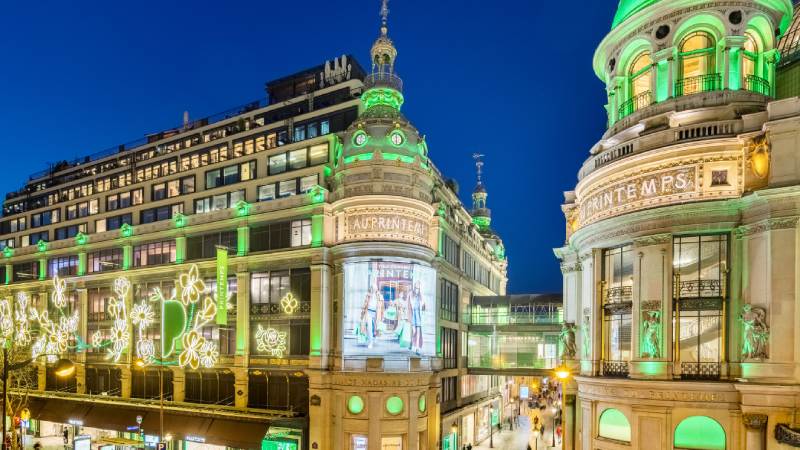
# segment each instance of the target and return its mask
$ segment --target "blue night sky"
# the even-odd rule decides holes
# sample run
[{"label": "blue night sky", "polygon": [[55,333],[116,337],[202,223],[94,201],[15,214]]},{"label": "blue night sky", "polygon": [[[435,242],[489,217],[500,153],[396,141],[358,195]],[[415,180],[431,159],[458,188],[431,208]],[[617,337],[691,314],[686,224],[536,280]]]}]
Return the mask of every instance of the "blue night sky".
[{"label": "blue night sky", "polygon": [[[20,188],[29,174],[47,168],[46,163],[90,154],[180,124],[184,109],[197,119],[262,97],[264,82],[310,67],[344,53],[352,53],[368,68],[369,48],[378,32],[380,0],[279,2],[151,1],[132,2],[9,2],[4,5],[0,47],[5,63],[0,75],[0,130],[5,164],[0,193]],[[390,0],[390,34],[399,50],[397,70],[405,83],[405,114],[428,139],[431,157],[444,174],[459,181],[462,199],[468,206],[475,181],[471,153],[486,153],[485,177],[494,227],[505,240],[510,263],[509,291],[513,293],[561,291],[561,274],[551,248],[563,245],[562,191],[573,189],[579,167],[605,128],[604,87],[592,72],[591,60],[595,47],[609,29],[617,0],[558,2],[535,0],[477,1]]]}]

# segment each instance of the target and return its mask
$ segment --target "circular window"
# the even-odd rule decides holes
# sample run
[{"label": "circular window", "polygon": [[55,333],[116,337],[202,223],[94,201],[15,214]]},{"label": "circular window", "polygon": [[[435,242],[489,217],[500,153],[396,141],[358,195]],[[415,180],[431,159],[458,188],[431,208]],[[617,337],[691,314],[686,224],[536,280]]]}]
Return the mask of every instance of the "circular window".
[{"label": "circular window", "polygon": [[348,400],[347,405],[348,411],[352,414],[359,414],[363,411],[364,407],[364,403],[363,398],[357,395],[352,395]]},{"label": "circular window", "polygon": [[419,397],[418,406],[418,408],[421,413],[424,413],[426,409],[426,397],[424,394]]},{"label": "circular window", "polygon": [[390,139],[391,143],[395,146],[399,146],[403,144],[404,140],[404,138],[401,132],[397,131],[395,131],[390,135]]},{"label": "circular window", "polygon": [[399,415],[403,410],[404,405],[403,401],[400,397],[396,396],[391,396],[386,401],[386,409],[389,414],[394,415]]},{"label": "circular window", "polygon": [[657,28],[655,35],[656,38],[660,40],[663,39],[669,35],[670,31],[670,27],[667,25],[662,25]]},{"label": "circular window", "polygon": [[729,14],[729,22],[735,25],[742,23],[743,15],[742,11],[738,10],[734,11]]},{"label": "circular window", "polygon": [[609,71],[613,71],[616,65],[616,60],[617,59],[613,58],[609,61],[608,66],[609,64]]},{"label": "circular window", "polygon": [[367,136],[365,132],[361,131],[358,131],[353,137],[353,144],[358,147],[361,147],[365,145],[367,141]]}]

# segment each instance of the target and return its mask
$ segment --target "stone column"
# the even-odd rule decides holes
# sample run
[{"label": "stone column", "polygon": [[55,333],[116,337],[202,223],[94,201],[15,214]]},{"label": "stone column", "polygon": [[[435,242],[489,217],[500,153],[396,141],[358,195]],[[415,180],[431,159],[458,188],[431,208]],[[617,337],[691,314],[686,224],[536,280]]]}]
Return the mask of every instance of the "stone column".
[{"label": "stone column", "polygon": [[13,279],[13,265],[9,263],[5,263],[5,278],[4,283],[6,284],[10,284]]},{"label": "stone column", "polygon": [[248,369],[236,367],[231,369],[235,377],[234,387],[235,391],[235,407],[241,409],[247,408],[249,395],[248,388]]},{"label": "stone column", "polygon": [[235,364],[240,367],[247,367],[249,364],[250,340],[250,273],[246,271],[246,266],[244,271],[237,272],[236,319],[236,343]]},{"label": "stone column", "polygon": [[86,394],[86,368],[85,364],[77,363],[75,365],[76,387],[76,394]]},{"label": "stone column", "polygon": [[574,381],[571,380],[566,383],[566,389],[564,395],[564,402],[562,408],[562,431],[563,429],[562,446],[563,449],[571,449],[575,448],[576,408],[576,394],[577,387]]},{"label": "stone column", "polygon": [[[78,335],[87,342],[92,341],[88,335],[88,292],[85,287],[81,287],[76,289],[78,308],[79,320]],[[86,360],[86,352],[84,351],[77,353],[75,363],[84,364]]]},{"label": "stone column", "polygon": [[37,390],[42,392],[46,390],[46,379],[47,381],[46,365],[43,363],[37,363]]},{"label": "stone column", "polygon": [[383,401],[383,392],[380,391],[376,392],[367,392],[366,399],[370,413],[368,421],[368,450],[381,450],[381,421],[384,409]]},{"label": "stone column", "polygon": [[310,341],[311,346],[309,367],[323,369],[329,366],[329,356],[331,352],[331,326],[332,320],[331,295],[332,287],[330,266],[324,263],[311,265],[311,300]]},{"label": "stone column", "polygon": [[237,256],[246,256],[249,252],[250,242],[249,244],[250,228],[246,224],[237,228]]},{"label": "stone column", "polygon": [[408,398],[408,405],[406,409],[408,413],[408,419],[407,448],[412,449],[418,449],[419,447],[418,417],[419,413],[418,402],[420,395],[424,395],[424,393],[420,394],[421,393],[410,391]]},{"label": "stone column", "polygon": [[132,384],[132,374],[130,366],[120,366],[121,390],[120,394],[121,398],[131,398]]},{"label": "stone column", "polygon": [[186,236],[178,236],[175,238],[176,246],[176,263],[182,263],[186,261]]},{"label": "stone column", "polygon": [[177,367],[172,367],[171,369],[173,372],[173,401],[178,402],[183,402],[185,399],[185,372],[183,368]]},{"label": "stone column", "polygon": [[765,433],[768,416],[764,414],[757,414],[747,413],[742,415],[742,419],[745,427],[745,447],[749,450],[766,450],[766,437]]}]

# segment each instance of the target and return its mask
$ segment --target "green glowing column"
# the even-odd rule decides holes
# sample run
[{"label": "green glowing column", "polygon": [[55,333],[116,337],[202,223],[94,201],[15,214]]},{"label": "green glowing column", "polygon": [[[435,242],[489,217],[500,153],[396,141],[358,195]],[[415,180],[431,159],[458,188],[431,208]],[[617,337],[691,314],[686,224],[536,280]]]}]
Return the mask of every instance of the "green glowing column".
[{"label": "green glowing column", "polygon": [[78,267],[77,272],[78,276],[82,276],[86,275],[87,271],[87,254],[85,251],[81,251],[78,255]]},{"label": "green glowing column", "polygon": [[[86,341],[89,339],[88,332],[88,293],[87,288],[83,287],[76,290],[79,319],[79,324],[78,333],[80,337]],[[83,363],[86,361],[86,352],[78,352],[76,356],[77,358],[76,362]]]},{"label": "green glowing column", "polygon": [[246,366],[249,359],[250,347],[250,305],[249,301],[250,293],[250,272],[240,272],[236,273],[237,281],[236,309],[237,311],[236,320],[236,366]]},{"label": "green glowing column", "polygon": [[180,264],[181,263],[185,262],[186,258],[186,236],[179,236],[175,238],[176,244],[176,263]]},{"label": "green glowing column", "polygon": [[38,276],[39,280],[45,280],[47,277],[47,260],[45,256],[41,256],[38,260],[39,266],[39,272]]},{"label": "green glowing column", "polygon": [[671,47],[657,52],[653,54],[653,60],[655,64],[655,88],[654,90],[656,102],[661,102],[666,100],[674,95],[673,91],[674,81],[674,55],[675,49]]},{"label": "green glowing column", "polygon": [[123,247],[123,255],[122,270],[126,270],[130,269],[133,265],[133,249],[131,244],[125,244]]},{"label": "green glowing column", "polygon": [[8,262],[5,266],[5,278],[4,282],[6,285],[10,284],[13,278],[13,265],[9,263]]},{"label": "green glowing column", "polygon": [[311,217],[311,226],[312,239],[311,243],[312,247],[319,247],[323,246],[324,242],[324,232],[325,216],[322,214],[316,214]]},{"label": "green glowing column", "polygon": [[330,345],[331,340],[330,336],[331,330],[330,326],[332,318],[331,297],[331,270],[329,265],[322,263],[311,265],[311,303],[310,326],[310,367],[323,368],[328,367],[328,358],[331,350]]},{"label": "green glowing column", "polygon": [[245,225],[237,228],[237,256],[244,256],[248,254],[249,250],[249,244],[250,230],[249,226]]}]

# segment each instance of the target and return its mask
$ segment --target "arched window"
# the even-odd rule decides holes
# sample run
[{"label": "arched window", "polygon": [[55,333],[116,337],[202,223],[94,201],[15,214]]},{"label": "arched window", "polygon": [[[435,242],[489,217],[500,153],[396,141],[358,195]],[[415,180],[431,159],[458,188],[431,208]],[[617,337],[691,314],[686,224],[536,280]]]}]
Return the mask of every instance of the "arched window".
[{"label": "arched window", "polygon": [[603,411],[599,419],[599,437],[611,439],[626,442],[631,442],[631,428],[628,420],[622,412],[614,408],[610,408]]},{"label": "arched window", "polygon": [[692,416],[681,421],[675,429],[674,436],[674,448],[679,449],[702,450],[725,450],[726,446],[726,436],[723,427],[715,420],[706,416]]},{"label": "arched window", "polygon": [[713,38],[705,32],[694,32],[687,36],[681,43],[679,49],[679,60],[680,78],[676,86],[676,95],[686,95],[701,92],[720,89],[721,76],[716,72],[715,61],[715,43]]},{"label": "arched window", "polygon": [[742,49],[742,78],[745,88],[750,91],[760,93],[764,95],[770,95],[770,90],[768,82],[759,75],[758,66],[760,48],[758,40],[752,31],[745,32],[746,39]]},{"label": "arched window", "polygon": [[628,70],[628,76],[629,84],[628,88],[629,96],[627,101],[621,105],[619,112],[619,118],[622,118],[636,111],[641,108],[648,106],[652,103],[651,87],[652,73],[652,61],[648,52],[643,52],[636,57],[631,64]]}]

